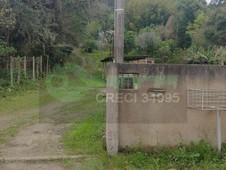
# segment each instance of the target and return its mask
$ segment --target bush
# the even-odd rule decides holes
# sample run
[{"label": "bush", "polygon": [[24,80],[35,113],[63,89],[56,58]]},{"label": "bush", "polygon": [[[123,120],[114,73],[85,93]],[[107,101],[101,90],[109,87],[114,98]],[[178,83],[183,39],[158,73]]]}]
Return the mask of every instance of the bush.
[{"label": "bush", "polygon": [[92,53],[93,51],[93,50],[97,49],[97,44],[95,40],[91,39],[88,39],[84,41],[82,47],[82,48],[85,52]]}]

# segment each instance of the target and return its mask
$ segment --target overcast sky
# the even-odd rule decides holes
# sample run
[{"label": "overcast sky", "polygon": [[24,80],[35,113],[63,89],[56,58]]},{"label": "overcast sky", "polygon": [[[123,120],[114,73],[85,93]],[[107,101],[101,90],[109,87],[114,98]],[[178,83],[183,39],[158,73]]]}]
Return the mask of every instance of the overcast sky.
[{"label": "overcast sky", "polygon": [[206,0],[208,4],[211,0]]}]

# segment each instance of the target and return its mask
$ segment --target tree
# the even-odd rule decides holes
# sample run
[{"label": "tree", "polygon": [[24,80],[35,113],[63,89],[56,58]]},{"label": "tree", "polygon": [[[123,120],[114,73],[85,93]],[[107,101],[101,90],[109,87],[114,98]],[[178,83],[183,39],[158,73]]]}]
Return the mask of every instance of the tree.
[{"label": "tree", "polygon": [[225,31],[226,23],[226,6],[221,6],[223,7],[219,7],[212,12],[209,17],[206,23],[205,27],[205,34],[206,38],[208,41],[210,45],[226,46],[226,29]]},{"label": "tree", "polygon": [[207,19],[208,15],[211,11],[207,10],[209,11],[203,11],[199,13],[197,17],[194,21],[193,23],[189,23],[188,28],[187,26],[187,31],[186,33],[190,36],[192,41],[192,45],[197,46],[201,46],[207,48],[209,45],[208,41],[206,40],[205,33],[205,27],[206,27],[205,23]]},{"label": "tree", "polygon": [[159,45],[159,47],[157,51],[157,57],[160,58],[164,59],[166,61],[172,56],[174,51],[175,51],[176,47],[176,43],[175,41],[171,39],[172,40],[168,40],[162,41]]},{"label": "tree", "polygon": [[164,30],[163,38],[167,40],[171,39],[175,39],[176,38],[175,31],[175,26],[177,22],[174,16],[172,14],[168,19],[166,24]]},{"label": "tree", "polygon": [[225,3],[226,3],[226,0],[211,0],[210,3],[210,5],[221,5]]},{"label": "tree", "polygon": [[135,32],[131,31],[125,31],[125,35],[124,46],[124,53],[127,54],[133,50],[134,48],[135,50],[135,36],[136,36]]},{"label": "tree", "polygon": [[126,1],[125,21],[125,25],[127,30],[131,30],[137,32],[141,29],[145,27],[147,27],[151,25],[165,25],[170,15],[172,14],[170,10],[172,10],[165,4],[169,4],[164,0],[158,0],[160,1],[152,0],[143,0],[142,3],[140,1],[134,0],[130,0]]},{"label": "tree", "polygon": [[14,29],[16,22],[15,13],[14,15],[13,10],[10,6],[10,4],[8,0],[1,0],[0,3],[0,25],[1,37],[2,35],[9,46],[10,32],[11,31]]},{"label": "tree", "polygon": [[45,44],[53,42],[55,40],[55,36],[54,32],[50,29],[52,23],[52,19],[48,14],[49,10],[45,7],[44,3],[40,0],[41,1],[19,1],[13,2],[16,4],[12,4],[14,10],[17,17],[15,28],[14,33],[14,36],[11,41],[16,42],[15,47],[17,48],[20,55],[27,55],[32,54],[33,50],[37,49],[37,47],[42,47],[44,43]]},{"label": "tree", "polygon": [[90,14],[89,13],[88,23],[93,22],[95,22],[99,24],[99,30],[106,32],[108,30],[109,30],[113,29],[114,25],[113,26],[114,20],[114,14],[112,9],[106,5],[102,3],[96,2],[93,3],[93,4],[88,10]]},{"label": "tree", "polygon": [[136,44],[143,52],[144,50],[144,54],[149,54],[153,55],[157,53],[156,52],[161,41],[161,37],[154,29],[149,27],[145,27],[144,29],[141,29],[137,37],[136,38]]},{"label": "tree", "polygon": [[213,62],[214,60],[217,64],[224,65],[225,62],[226,64],[226,47],[219,46],[215,46],[214,49],[214,57],[212,58]]},{"label": "tree", "polygon": [[3,41],[0,39],[0,57],[7,57],[16,53],[16,50],[12,47],[7,46],[7,43]]},{"label": "tree", "polygon": [[176,30],[177,36],[178,46],[182,48],[188,48],[191,44],[191,38],[186,32],[189,23],[193,23],[199,11],[204,9],[207,5],[205,0],[178,0],[177,2],[177,6],[176,10],[177,10],[176,16],[177,20],[177,26]]}]

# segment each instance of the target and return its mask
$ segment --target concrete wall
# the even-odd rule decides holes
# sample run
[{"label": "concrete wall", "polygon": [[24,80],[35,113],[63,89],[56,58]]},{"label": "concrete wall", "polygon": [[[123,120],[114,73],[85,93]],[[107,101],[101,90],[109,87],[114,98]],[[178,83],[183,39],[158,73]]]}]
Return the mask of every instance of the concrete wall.
[{"label": "concrete wall", "polygon": [[[122,99],[124,100],[120,100],[117,106],[119,107],[118,114],[118,140],[120,148],[131,147],[175,146],[181,143],[199,142],[202,138],[216,146],[216,111],[204,111],[188,108],[187,107],[187,89],[218,89],[226,90],[226,66],[180,65],[166,65],[132,64],[111,64],[107,68],[117,67],[118,71],[118,74],[134,73],[139,74],[138,83],[138,89],[118,89]],[[226,112],[221,111],[222,123],[222,142],[226,142]],[[113,114],[110,109],[106,115]],[[112,105],[112,102],[108,102],[107,105]]]}]

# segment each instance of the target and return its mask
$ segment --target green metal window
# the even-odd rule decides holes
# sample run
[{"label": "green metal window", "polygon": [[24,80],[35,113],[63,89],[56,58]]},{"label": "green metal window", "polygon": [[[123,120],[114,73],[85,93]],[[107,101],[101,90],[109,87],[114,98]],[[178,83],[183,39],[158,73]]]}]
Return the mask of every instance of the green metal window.
[{"label": "green metal window", "polygon": [[135,74],[120,74],[119,77],[119,88],[122,89],[138,89],[138,75],[137,73]]}]

